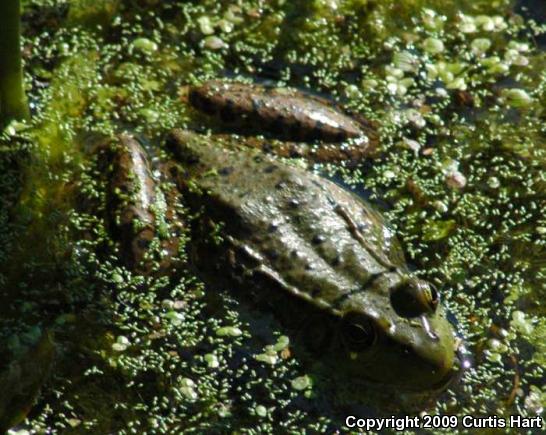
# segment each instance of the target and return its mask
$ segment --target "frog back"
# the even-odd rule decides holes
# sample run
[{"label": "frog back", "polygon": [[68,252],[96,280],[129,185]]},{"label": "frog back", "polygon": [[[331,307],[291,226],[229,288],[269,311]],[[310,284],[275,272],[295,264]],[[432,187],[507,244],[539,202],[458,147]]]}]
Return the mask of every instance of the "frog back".
[{"label": "frog back", "polygon": [[342,304],[347,298],[372,284],[377,277],[396,269],[405,270],[405,264],[399,245],[380,215],[364,201],[330,181],[273,159],[261,153],[244,149],[227,149],[224,144],[212,144],[202,137],[180,130],[172,133],[168,142],[185,168],[183,187],[185,191],[198,190],[193,199],[195,207],[205,207],[207,217],[216,222],[223,222],[222,232],[236,256],[252,257],[254,266],[253,273],[282,283],[285,290],[327,310],[342,310]]}]

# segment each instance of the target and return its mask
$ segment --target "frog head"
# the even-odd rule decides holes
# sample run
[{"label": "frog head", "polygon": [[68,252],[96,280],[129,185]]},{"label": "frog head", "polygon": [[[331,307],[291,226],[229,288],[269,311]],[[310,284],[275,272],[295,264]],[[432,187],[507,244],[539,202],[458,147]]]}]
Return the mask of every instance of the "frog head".
[{"label": "frog head", "polygon": [[342,360],[346,370],[356,377],[364,377],[372,381],[410,390],[440,389],[446,386],[456,373],[455,341],[452,329],[439,303],[438,293],[430,283],[420,279],[393,272],[382,275],[366,293],[360,292],[347,299],[340,311],[340,319],[337,329],[341,352],[345,354]]}]

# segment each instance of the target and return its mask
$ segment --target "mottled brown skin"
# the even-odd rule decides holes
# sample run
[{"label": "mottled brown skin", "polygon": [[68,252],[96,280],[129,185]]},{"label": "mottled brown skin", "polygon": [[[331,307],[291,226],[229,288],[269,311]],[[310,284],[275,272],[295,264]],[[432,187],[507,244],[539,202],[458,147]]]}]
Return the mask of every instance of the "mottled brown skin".
[{"label": "mottled brown skin", "polygon": [[[358,121],[353,117],[349,117],[325,101],[291,89],[273,88],[256,85],[215,81],[209,81],[200,86],[190,88],[188,96],[191,104],[200,111],[215,116],[224,123],[235,125],[239,128],[245,128],[253,131],[268,132],[274,137],[288,141],[323,142],[338,143],[352,139],[356,141],[350,146],[359,149],[358,153],[367,155],[374,151],[377,145],[377,136],[370,123],[363,119]],[[340,155],[331,151],[335,148],[330,146],[323,157],[319,152],[316,156],[323,159],[341,159],[346,156],[344,152]]]},{"label": "mottled brown skin", "polygon": [[[254,150],[237,148],[227,149],[220,144],[210,143],[212,139],[177,129],[167,138],[167,144],[181,164],[177,183],[189,207],[202,216],[193,223],[192,252],[193,264],[205,282],[222,287],[226,285],[265,301],[283,322],[315,322],[304,327],[307,342],[320,349],[323,359],[334,359],[337,369],[357,380],[365,379],[407,390],[438,389],[451,379],[454,371],[454,340],[451,328],[444,316],[435,291],[427,282],[410,276],[397,240],[387,228],[380,215],[358,197],[325,179],[273,159]],[[218,227],[222,242],[210,238]]]},{"label": "mottled brown skin", "polygon": [[[150,164],[145,151],[137,140],[129,134],[120,134],[115,142],[108,143],[106,152],[110,160],[109,199],[110,226],[113,233],[120,241],[123,262],[129,269],[142,274],[151,274],[154,262],[150,250],[151,243],[157,235],[157,220],[153,210],[157,203],[157,187],[151,172]],[[182,226],[177,217],[174,205],[176,197],[173,191],[167,191],[165,195],[167,204],[166,221],[176,227],[175,233],[160,242],[163,253],[159,262],[159,274],[167,273],[173,267],[172,260],[178,252],[178,239]]]},{"label": "mottled brown skin", "polygon": [[142,272],[149,272],[149,265],[144,259],[155,234],[155,219],[151,208],[156,202],[156,187],[152,177],[149,163],[145,152],[135,138],[127,134],[123,134],[118,137],[119,141],[111,146],[111,171],[109,191],[109,202],[110,222],[120,240],[124,263],[130,269]]},{"label": "mottled brown skin", "polygon": [[[169,229],[169,234],[161,240],[161,246],[162,254],[159,263],[159,275],[164,275],[171,274],[183,263],[179,257],[180,243],[180,238],[186,230],[186,226],[183,221],[184,218],[179,211],[180,193],[175,185],[164,189],[164,196],[166,205],[165,218],[165,222]],[[160,171],[163,175],[163,181],[172,182],[172,179],[169,174],[172,163],[168,162],[159,166]]]}]

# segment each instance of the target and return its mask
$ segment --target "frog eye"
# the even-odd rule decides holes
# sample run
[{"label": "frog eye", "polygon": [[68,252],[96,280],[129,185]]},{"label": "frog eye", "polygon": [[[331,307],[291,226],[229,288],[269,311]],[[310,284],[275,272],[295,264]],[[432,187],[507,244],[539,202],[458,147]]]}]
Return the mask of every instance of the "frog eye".
[{"label": "frog eye", "polygon": [[437,307],[439,301],[438,294],[434,286],[425,281],[414,279],[407,279],[403,281],[391,291],[391,303],[395,311],[401,316],[409,318],[416,317],[428,313],[434,313]]},{"label": "frog eye", "polygon": [[342,320],[341,327],[341,335],[343,340],[349,351],[356,352],[360,352],[365,350],[374,344],[377,335],[374,327],[371,321],[362,315],[357,313],[352,312],[345,315]]}]

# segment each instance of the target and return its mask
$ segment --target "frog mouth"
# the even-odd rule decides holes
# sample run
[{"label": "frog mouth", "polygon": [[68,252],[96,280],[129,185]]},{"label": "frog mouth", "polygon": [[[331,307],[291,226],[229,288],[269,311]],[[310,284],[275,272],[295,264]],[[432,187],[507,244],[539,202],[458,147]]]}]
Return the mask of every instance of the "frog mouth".
[{"label": "frog mouth", "polygon": [[462,371],[458,363],[458,357],[454,357],[454,366],[452,370],[445,374],[446,375],[436,383],[432,385],[431,390],[444,390],[448,388],[453,385],[458,384],[462,376]]},{"label": "frog mouth", "polygon": [[453,360],[453,367],[449,370],[440,378],[434,382],[427,385],[418,385],[400,384],[396,382],[383,381],[376,378],[371,378],[365,377],[357,379],[353,378],[352,382],[362,388],[369,388],[381,392],[396,391],[400,393],[412,395],[427,395],[432,394],[436,397],[448,389],[458,385],[465,371],[464,365],[456,355]]},{"label": "frog mouth", "polygon": [[462,341],[456,346],[452,369],[441,379],[433,387],[433,389],[442,390],[458,385],[461,381],[466,371],[472,366],[472,362],[469,356],[469,353]]}]

